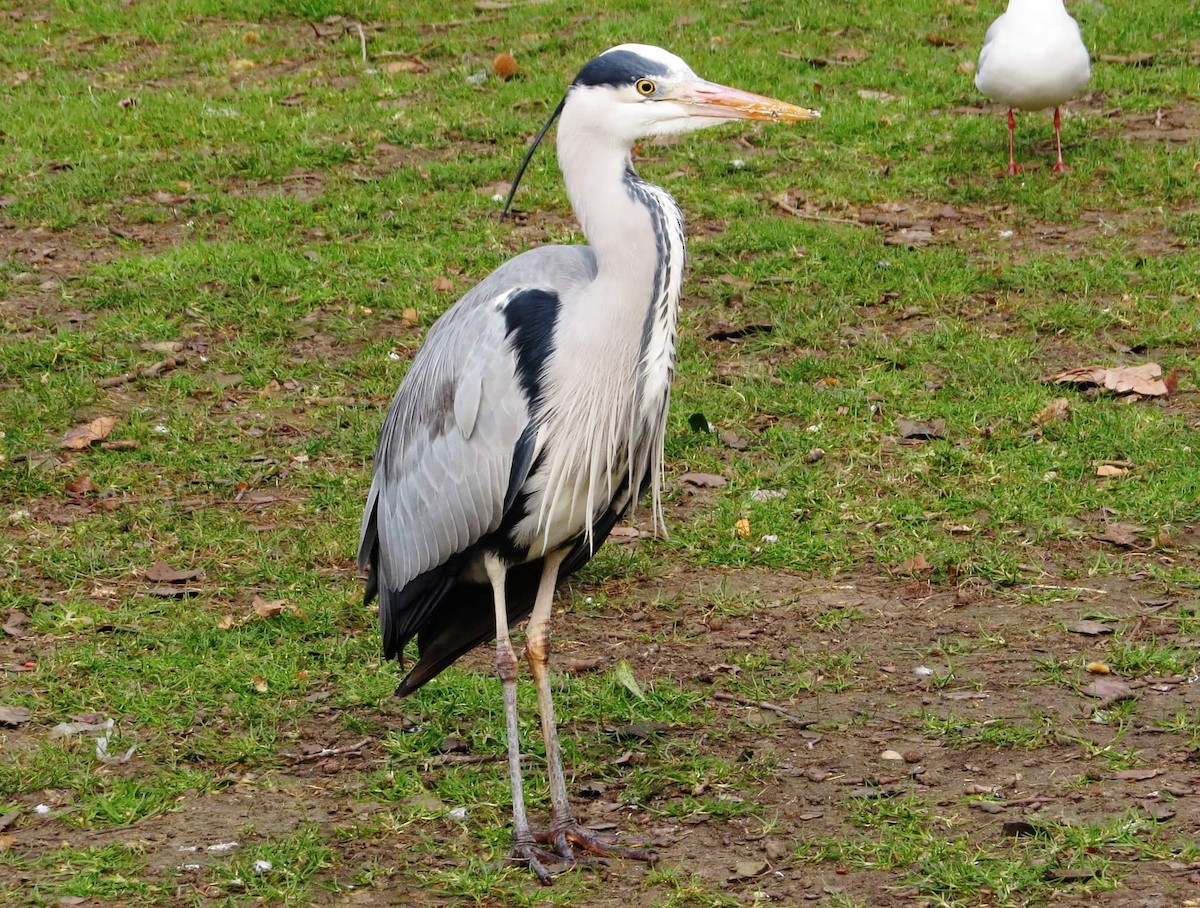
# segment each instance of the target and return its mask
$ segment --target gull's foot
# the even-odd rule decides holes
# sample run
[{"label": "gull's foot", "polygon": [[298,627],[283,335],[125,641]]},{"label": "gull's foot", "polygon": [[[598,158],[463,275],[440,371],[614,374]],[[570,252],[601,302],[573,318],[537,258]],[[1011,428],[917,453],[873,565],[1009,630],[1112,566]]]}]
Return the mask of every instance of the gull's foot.
[{"label": "gull's foot", "polygon": [[577,850],[602,858],[614,857],[655,863],[658,855],[651,849],[637,847],[639,843],[627,840],[618,835],[601,833],[583,826],[574,821],[563,827],[545,832],[535,831],[534,838],[539,843],[552,846],[560,859],[568,861],[588,860],[577,854]]}]

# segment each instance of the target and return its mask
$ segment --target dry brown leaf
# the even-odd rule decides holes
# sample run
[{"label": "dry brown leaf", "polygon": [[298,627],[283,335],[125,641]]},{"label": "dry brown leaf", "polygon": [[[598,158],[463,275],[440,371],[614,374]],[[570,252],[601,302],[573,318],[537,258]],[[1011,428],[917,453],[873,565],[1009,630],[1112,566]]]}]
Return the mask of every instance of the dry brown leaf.
[{"label": "dry brown leaf", "polygon": [[1091,366],[1068,370],[1042,379],[1047,382],[1099,386],[1118,394],[1135,394],[1143,396],[1167,396],[1171,391],[1162,379],[1162,367],[1156,363],[1146,363],[1139,366],[1128,366],[1111,368],[1100,366]]},{"label": "dry brown leaf", "polygon": [[429,66],[422,61],[415,59],[403,59],[390,62],[384,67],[384,71],[390,74],[405,73],[420,74],[428,72]]},{"label": "dry brown leaf", "polygon": [[98,488],[89,476],[84,475],[75,478],[66,483],[65,488],[68,496],[76,498],[82,497],[90,493],[98,491]]},{"label": "dry brown leaf", "polygon": [[237,623],[237,621],[233,615],[228,614],[221,617],[216,623],[216,627],[221,630],[228,630],[233,628]]},{"label": "dry brown leaf", "polygon": [[1106,54],[1099,55],[1102,62],[1115,64],[1142,67],[1149,66],[1153,64],[1156,55],[1150,53],[1138,53],[1126,55]]},{"label": "dry brown leaf", "polygon": [[1107,675],[1111,674],[1111,670],[1109,666],[1104,663],[1093,661],[1085,665],[1085,669],[1088,673],[1102,675]]},{"label": "dry brown leaf", "polygon": [[735,534],[740,537],[745,538],[750,537],[751,529],[750,521],[746,518],[741,518],[736,521],[734,526]]},{"label": "dry brown leaf", "polygon": [[0,853],[8,851],[17,841],[15,837],[10,835],[0,835]]},{"label": "dry brown leaf", "polygon": [[264,677],[260,675],[255,675],[252,680],[252,685],[255,690],[260,693],[266,693],[269,689],[268,683]]},{"label": "dry brown leaf", "polygon": [[60,445],[63,449],[72,450],[81,450],[85,449],[94,443],[102,440],[110,434],[115,424],[115,418],[110,416],[101,416],[88,423],[74,428],[67,432]]},{"label": "dry brown leaf", "polygon": [[896,423],[901,437],[907,439],[933,439],[942,438],[946,424],[945,420],[940,418],[927,421],[914,420],[899,418]]},{"label": "dry brown leaf", "polygon": [[29,636],[22,628],[28,621],[28,617],[24,612],[19,609],[12,609],[9,612],[2,629],[5,635],[17,638],[21,638]]},{"label": "dry brown leaf", "polygon": [[934,566],[927,560],[923,553],[920,553],[914,557],[907,559],[900,564],[898,571],[904,574],[917,574],[926,573],[932,571]]},{"label": "dry brown leaf", "polygon": [[1111,477],[1128,475],[1129,471],[1128,468],[1122,467],[1109,463],[1102,463],[1096,467],[1096,475],[1099,477]]},{"label": "dry brown leaf", "polygon": [[152,582],[159,583],[180,583],[203,577],[205,572],[201,569],[197,569],[180,571],[173,568],[164,562],[157,561],[145,571],[144,577]]},{"label": "dry brown leaf", "polygon": [[1099,636],[1113,633],[1114,629],[1110,626],[1098,621],[1092,620],[1080,620],[1076,621],[1067,622],[1063,625],[1068,632],[1089,636]]},{"label": "dry brown leaf", "polygon": [[0,705],[0,725],[16,726],[28,722],[31,717],[31,713],[29,709],[24,707],[16,707]]},{"label": "dry brown leaf", "polygon": [[1060,397],[1052,400],[1044,407],[1034,415],[1032,420],[1035,425],[1043,426],[1053,422],[1066,420],[1069,416],[1070,402],[1068,398]]},{"label": "dry brown leaf", "polygon": [[259,617],[265,619],[276,617],[286,610],[289,610],[286,601],[281,599],[269,601],[265,600],[260,596],[256,595],[253,600],[252,604],[252,608],[255,614]]},{"label": "dry brown leaf", "polygon": [[433,289],[438,292],[447,292],[452,291],[455,287],[454,281],[444,276],[436,279],[433,283]]},{"label": "dry brown leaf", "polygon": [[1106,706],[1118,702],[1134,698],[1135,694],[1131,686],[1126,682],[1117,678],[1101,678],[1091,682],[1080,689],[1080,694],[1100,700],[1100,706]]},{"label": "dry brown leaf", "polygon": [[768,862],[761,860],[740,860],[735,863],[732,873],[726,878],[730,882],[749,879],[759,876],[768,869]]},{"label": "dry brown leaf", "polygon": [[1138,545],[1138,535],[1143,532],[1145,528],[1119,523],[1108,523],[1103,533],[1093,534],[1093,538],[1098,541],[1106,542],[1125,547],[1130,547]]},{"label": "dry brown leaf", "polygon": [[866,89],[860,89],[857,93],[859,97],[868,100],[874,100],[882,102],[888,102],[898,100],[898,96],[885,91]]}]

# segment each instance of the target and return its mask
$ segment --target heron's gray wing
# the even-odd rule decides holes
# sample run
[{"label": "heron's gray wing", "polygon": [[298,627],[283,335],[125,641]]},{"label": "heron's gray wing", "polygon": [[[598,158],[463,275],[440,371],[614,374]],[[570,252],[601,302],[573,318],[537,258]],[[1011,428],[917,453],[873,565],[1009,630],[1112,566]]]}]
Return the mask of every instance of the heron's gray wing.
[{"label": "heron's gray wing", "polygon": [[534,413],[540,362],[546,355],[561,294],[594,277],[594,259],[584,247],[559,247],[535,249],[506,263],[455,304],[432,328],[391,404],[377,445],[373,479],[362,524],[358,565],[368,572],[367,598],[378,592],[386,655],[396,657],[449,589],[475,544],[499,528],[529,470],[537,440]]}]

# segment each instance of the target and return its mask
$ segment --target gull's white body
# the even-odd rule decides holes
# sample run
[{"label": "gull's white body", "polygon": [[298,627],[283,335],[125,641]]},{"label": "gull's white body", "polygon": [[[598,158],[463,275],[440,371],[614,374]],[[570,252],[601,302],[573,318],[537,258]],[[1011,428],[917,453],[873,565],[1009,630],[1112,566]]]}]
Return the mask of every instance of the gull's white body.
[{"label": "gull's white body", "polygon": [[1033,111],[1056,107],[1077,96],[1087,84],[1090,76],[1090,59],[1078,25],[1066,10],[1062,0],[1010,0],[1006,12],[996,19],[988,29],[977,67],[975,81],[977,88],[989,98],[1010,108]]}]

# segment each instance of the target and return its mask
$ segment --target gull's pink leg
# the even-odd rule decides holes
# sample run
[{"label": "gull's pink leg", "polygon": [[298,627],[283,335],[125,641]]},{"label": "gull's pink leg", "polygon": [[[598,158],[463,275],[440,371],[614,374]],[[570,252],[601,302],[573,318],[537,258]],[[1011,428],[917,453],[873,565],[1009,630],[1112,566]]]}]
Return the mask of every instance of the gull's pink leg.
[{"label": "gull's pink leg", "polygon": [[1064,164],[1062,155],[1060,131],[1061,127],[1060,109],[1056,106],[1054,112],[1053,122],[1055,131],[1057,154],[1057,160],[1052,171],[1059,173],[1069,172],[1070,169]]},{"label": "gull's pink leg", "polygon": [[1010,159],[1007,171],[1009,175],[1016,175],[1020,173],[1021,169],[1015,161],[1015,118],[1011,107],[1008,111],[1009,148],[1010,154]]}]

